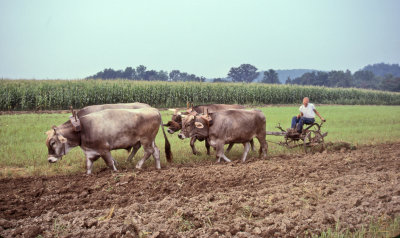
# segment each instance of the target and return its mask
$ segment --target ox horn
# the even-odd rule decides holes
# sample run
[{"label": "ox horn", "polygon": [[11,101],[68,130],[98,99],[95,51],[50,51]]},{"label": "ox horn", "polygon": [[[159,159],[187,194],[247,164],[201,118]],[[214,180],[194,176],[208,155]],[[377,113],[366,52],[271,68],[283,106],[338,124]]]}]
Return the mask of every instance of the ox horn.
[{"label": "ox horn", "polygon": [[70,106],[70,108],[73,118],[74,116],[75,121],[77,121],[77,116],[76,111],[74,111],[72,106]]},{"label": "ox horn", "polygon": [[57,131],[57,126],[53,125],[52,128],[54,130],[54,134],[58,134],[57,133],[56,129]]}]

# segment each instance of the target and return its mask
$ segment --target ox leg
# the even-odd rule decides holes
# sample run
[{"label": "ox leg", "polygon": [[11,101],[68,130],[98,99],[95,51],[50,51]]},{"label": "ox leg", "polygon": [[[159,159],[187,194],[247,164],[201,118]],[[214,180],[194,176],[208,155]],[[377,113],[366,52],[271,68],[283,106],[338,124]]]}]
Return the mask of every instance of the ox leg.
[{"label": "ox leg", "polygon": [[129,156],[127,160],[130,164],[132,162],[133,158],[140,148],[141,146],[140,142],[137,142],[132,148],[131,154]]},{"label": "ox leg", "polygon": [[207,155],[210,155],[210,145],[207,139],[205,139],[205,146],[207,151]]},{"label": "ox leg", "polygon": [[255,140],[251,139],[250,143],[252,151],[255,152],[256,151],[254,143],[254,141]]},{"label": "ox leg", "polygon": [[88,174],[89,176],[92,172],[93,162],[99,158],[101,156],[96,156],[94,157],[86,157],[87,175]]},{"label": "ox leg", "polygon": [[86,159],[87,173],[89,176],[92,172],[93,162],[97,160],[100,156],[97,152],[88,150],[84,150],[84,152]]},{"label": "ox leg", "polygon": [[232,148],[234,144],[235,143],[230,143],[226,151],[227,155],[229,153]]},{"label": "ox leg", "polygon": [[153,144],[152,142],[154,151],[153,154],[153,158],[155,159],[155,163],[156,169],[161,169],[160,162],[160,151],[158,147],[156,145],[154,141],[153,140]]},{"label": "ox leg", "polygon": [[199,154],[198,153],[195,147],[195,143],[197,139],[194,137],[192,137],[190,141],[190,145],[192,149],[192,153],[195,155]]},{"label": "ox leg", "polygon": [[146,145],[144,144],[142,144],[144,149],[144,155],[142,159],[136,164],[136,168],[139,169],[141,169],[144,162],[154,153],[154,149],[152,145],[152,143]]},{"label": "ox leg", "polygon": [[115,161],[113,157],[112,156],[110,151],[108,151],[101,155],[101,156],[104,160],[107,166],[113,170],[113,171],[117,171],[115,164]]},{"label": "ox leg", "polygon": [[260,147],[259,154],[261,158],[266,158],[268,149],[268,145],[265,138],[266,135],[264,134],[257,136],[257,138],[260,144]]},{"label": "ox leg", "polygon": [[250,149],[250,144],[248,141],[247,143],[243,143],[244,147],[244,151],[242,155],[242,159],[241,157],[242,162],[245,162],[246,160],[247,155]]},{"label": "ox leg", "polygon": [[221,158],[225,160],[226,162],[230,162],[232,161],[228,159],[224,154],[224,143],[217,143],[216,149],[217,151],[217,158],[218,158],[217,162],[219,163]]}]

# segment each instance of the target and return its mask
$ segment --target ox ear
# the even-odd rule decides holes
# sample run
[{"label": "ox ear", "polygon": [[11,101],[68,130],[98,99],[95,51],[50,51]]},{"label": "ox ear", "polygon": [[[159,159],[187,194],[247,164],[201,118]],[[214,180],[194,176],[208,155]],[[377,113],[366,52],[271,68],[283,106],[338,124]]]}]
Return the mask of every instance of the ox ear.
[{"label": "ox ear", "polygon": [[199,122],[195,122],[195,123],[196,128],[203,129],[201,128],[205,128],[204,127],[203,123]]},{"label": "ox ear", "polygon": [[58,135],[58,138],[61,143],[66,143],[67,141],[67,139],[61,135]]},{"label": "ox ear", "polygon": [[53,136],[54,134],[54,130],[49,130],[44,133],[49,137]]}]

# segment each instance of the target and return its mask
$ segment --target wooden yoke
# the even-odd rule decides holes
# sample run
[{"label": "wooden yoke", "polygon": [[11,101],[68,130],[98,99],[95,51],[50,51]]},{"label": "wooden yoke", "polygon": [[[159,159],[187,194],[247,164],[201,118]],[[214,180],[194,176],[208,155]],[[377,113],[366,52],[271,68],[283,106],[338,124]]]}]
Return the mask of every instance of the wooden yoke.
[{"label": "wooden yoke", "polygon": [[200,117],[202,118],[207,122],[208,128],[211,124],[212,126],[212,119],[210,115],[209,116],[208,107],[206,110],[206,113],[204,113],[204,108],[203,111],[203,115]]},{"label": "wooden yoke", "polygon": [[71,111],[72,115],[70,117],[70,121],[72,124],[74,128],[74,131],[78,132],[81,131],[80,120],[77,118],[76,111],[74,111],[72,106],[70,106]]}]

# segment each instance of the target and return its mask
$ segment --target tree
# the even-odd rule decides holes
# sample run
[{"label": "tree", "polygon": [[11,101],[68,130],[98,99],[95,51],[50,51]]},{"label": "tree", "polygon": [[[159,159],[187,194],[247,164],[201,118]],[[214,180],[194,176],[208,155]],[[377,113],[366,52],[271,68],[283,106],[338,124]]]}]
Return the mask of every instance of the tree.
[{"label": "tree", "polygon": [[380,89],[389,91],[400,92],[400,77],[394,77],[394,76],[390,74],[386,74],[388,75],[385,75],[381,82]]},{"label": "tree", "polygon": [[158,79],[156,80],[163,81],[168,81],[168,72],[162,70],[158,72]]},{"label": "tree", "polygon": [[342,77],[336,86],[339,87],[348,88],[346,87],[351,87],[353,83],[353,78],[351,73],[350,70],[346,70],[346,72],[342,75],[343,79]]},{"label": "tree", "polygon": [[290,75],[285,82],[285,84],[292,84],[292,79],[291,81]]},{"label": "tree", "polygon": [[145,71],[143,74],[143,75],[142,79],[146,81],[154,81],[158,80],[158,72],[154,70],[147,70],[149,71]]},{"label": "tree", "polygon": [[132,80],[136,78],[136,73],[135,69],[134,69],[131,67],[127,67],[122,74],[122,78]]},{"label": "tree", "polygon": [[279,79],[278,74],[275,70],[271,69],[269,70],[264,72],[264,76],[262,81],[261,81],[262,83],[275,84],[280,84],[280,83]]},{"label": "tree", "polygon": [[180,71],[178,70],[173,70],[169,73],[169,77],[171,81],[179,81],[180,75]]},{"label": "tree", "polygon": [[233,82],[245,82],[249,83],[253,81],[258,75],[257,68],[254,66],[250,64],[243,64],[238,67],[232,67],[229,72],[227,77],[231,77]]},{"label": "tree", "polygon": [[145,76],[145,73],[147,68],[145,66],[141,65],[140,65],[136,67],[136,72],[138,81],[139,80],[144,80]]},{"label": "tree", "polygon": [[373,89],[377,89],[379,83],[373,72],[366,70],[360,70],[356,72],[355,72],[353,76],[355,87]]},{"label": "tree", "polygon": [[345,73],[342,71],[332,71],[328,73],[328,78],[326,83],[325,86],[332,87],[338,87],[343,84],[347,84],[343,81],[345,81]]}]

